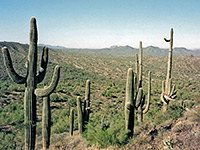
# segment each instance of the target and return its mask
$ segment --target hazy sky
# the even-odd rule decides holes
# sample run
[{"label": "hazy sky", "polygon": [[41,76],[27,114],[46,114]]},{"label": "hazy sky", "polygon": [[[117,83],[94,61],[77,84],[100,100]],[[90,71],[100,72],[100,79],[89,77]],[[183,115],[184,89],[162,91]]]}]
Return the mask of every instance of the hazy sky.
[{"label": "hazy sky", "polygon": [[29,43],[29,22],[31,17],[35,16],[37,20],[38,30],[39,34],[38,38],[40,43],[77,48],[98,48],[109,47],[113,45],[129,45],[135,47],[139,47],[139,41],[143,41],[143,47],[151,45],[161,47],[168,47],[168,44],[164,42],[163,37],[169,38],[170,27],[174,27],[174,47],[200,48],[200,0],[0,0],[0,41],[14,41],[22,43]]}]

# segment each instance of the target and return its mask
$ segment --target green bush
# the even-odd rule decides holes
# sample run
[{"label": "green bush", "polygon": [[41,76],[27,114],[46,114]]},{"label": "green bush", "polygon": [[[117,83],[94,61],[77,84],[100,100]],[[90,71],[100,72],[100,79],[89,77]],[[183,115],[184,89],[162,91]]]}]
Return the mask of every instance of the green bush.
[{"label": "green bush", "polygon": [[[99,121],[91,120],[87,126],[86,129],[87,129],[85,133],[84,132],[84,136],[92,146],[92,144],[97,144],[97,143],[102,147],[100,148],[105,148],[111,145],[119,146],[124,144],[127,143],[128,139],[127,135],[125,131],[124,124],[124,117],[122,113],[118,113],[120,114],[115,114],[115,116],[109,117],[107,121],[99,123]],[[96,120],[98,118],[97,116]],[[113,120],[110,120],[111,119]]]}]

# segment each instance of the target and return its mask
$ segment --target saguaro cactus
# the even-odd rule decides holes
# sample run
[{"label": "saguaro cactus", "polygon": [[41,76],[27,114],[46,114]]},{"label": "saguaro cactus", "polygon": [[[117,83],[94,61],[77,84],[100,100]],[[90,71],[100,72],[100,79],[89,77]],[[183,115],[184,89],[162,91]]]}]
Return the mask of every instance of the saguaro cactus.
[{"label": "saguaro cactus", "polygon": [[70,136],[73,136],[73,132],[74,120],[74,110],[72,108],[70,111]]},{"label": "saguaro cactus", "polygon": [[42,120],[42,132],[43,146],[43,150],[45,150],[49,148],[50,142],[51,124],[51,117],[50,100],[50,95],[56,87],[58,83],[60,75],[60,67],[57,65],[55,68],[52,80],[49,86],[45,86],[44,88],[37,88],[35,91],[36,96],[44,98],[43,99],[43,103]]},{"label": "saguaro cactus", "polygon": [[167,109],[167,105],[169,104],[169,101],[174,101],[176,97],[176,91],[177,93],[176,89],[175,84],[172,89],[171,84],[172,86],[171,81],[172,83],[171,79],[172,65],[172,61],[173,45],[173,28],[171,28],[170,37],[170,38],[168,41],[165,37],[164,39],[165,41],[170,43],[169,46],[168,63],[167,74],[165,84],[163,81],[162,84],[162,88],[161,99],[163,103],[163,111],[164,113]]},{"label": "saguaro cactus", "polygon": [[145,108],[143,108],[145,104],[145,95],[143,95],[143,89],[141,88],[140,87],[138,93],[137,97],[136,102],[139,102],[136,104],[136,108],[138,111],[137,118],[138,116],[138,120],[141,124],[143,121],[143,114],[147,113],[149,109],[149,105],[151,97],[151,73],[149,70],[148,76],[149,80],[148,87],[148,95],[147,102]]},{"label": "saguaro cactus", "polygon": [[30,150],[35,149],[36,126],[36,96],[34,92],[37,87],[37,84],[41,82],[44,78],[46,71],[47,64],[48,60],[48,48],[44,48],[43,50],[41,62],[40,70],[37,75],[37,38],[38,40],[37,32],[36,19],[32,16],[30,23],[30,43],[29,47],[28,60],[26,64],[27,68],[27,74],[23,77],[17,74],[13,67],[11,58],[8,50],[7,47],[3,47],[2,50],[4,61],[5,66],[8,73],[8,74],[13,81],[19,84],[25,84],[24,105],[24,113],[25,133],[25,149],[27,150],[32,149]]},{"label": "saguaro cactus", "polygon": [[134,111],[135,107],[134,94],[134,76],[132,68],[129,68],[128,71],[127,76],[126,89],[126,93],[125,110],[125,129],[130,132],[128,132],[128,137],[132,137],[133,136],[134,128]]},{"label": "saguaro cactus", "polygon": [[148,97],[147,101],[146,106],[147,107],[143,108],[145,104],[145,95],[143,94],[142,81],[142,75],[143,67],[142,60],[143,54],[142,47],[142,43],[140,40],[139,57],[139,63],[138,60],[138,56],[136,53],[135,73],[136,71],[135,80],[135,84],[136,88],[135,89],[135,98],[134,98],[136,102],[136,103],[135,107],[138,113],[137,116],[139,122],[142,123],[143,121],[143,114],[147,113],[149,108],[149,105],[151,97],[150,98],[151,92],[151,73],[149,70],[148,76],[149,80],[148,87]]},{"label": "saguaro cactus", "polygon": [[84,121],[86,124],[89,120],[90,108],[90,80],[87,80],[86,82],[85,95],[86,107],[84,117]]},{"label": "saguaro cactus", "polygon": [[82,108],[82,104],[80,96],[78,96],[77,99],[77,104],[78,118],[78,125],[79,133],[82,134],[83,132],[83,119]]}]

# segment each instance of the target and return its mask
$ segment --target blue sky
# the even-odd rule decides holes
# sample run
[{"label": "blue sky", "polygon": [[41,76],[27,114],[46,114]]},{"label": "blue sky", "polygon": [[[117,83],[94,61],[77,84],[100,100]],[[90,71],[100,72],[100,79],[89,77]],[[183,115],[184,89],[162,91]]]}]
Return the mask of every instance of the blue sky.
[{"label": "blue sky", "polygon": [[169,45],[162,39],[169,36],[170,27],[174,27],[174,47],[185,47],[190,49],[195,48],[200,48],[200,0],[0,0],[0,41],[14,41],[22,43],[29,43],[29,22],[31,17],[35,16],[37,20],[38,30],[39,34],[38,38],[40,43],[76,48],[98,48],[109,47],[113,45],[129,45],[135,47],[139,47],[139,41],[142,41],[144,47],[151,45],[165,48]]}]

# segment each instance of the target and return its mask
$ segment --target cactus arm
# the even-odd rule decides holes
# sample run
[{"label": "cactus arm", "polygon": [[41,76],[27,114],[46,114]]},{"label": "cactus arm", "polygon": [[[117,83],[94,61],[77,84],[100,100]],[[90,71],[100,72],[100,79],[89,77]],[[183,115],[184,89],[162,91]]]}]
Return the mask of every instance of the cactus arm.
[{"label": "cactus arm", "polygon": [[176,92],[176,85],[173,85],[170,95],[171,96],[175,94],[176,94],[177,90]]},{"label": "cactus arm", "polygon": [[165,42],[170,42],[170,40],[169,40],[165,38],[164,37]]},{"label": "cactus arm", "polygon": [[3,47],[2,50],[4,61],[5,66],[9,76],[12,80],[13,81],[19,84],[24,84],[26,81],[26,77],[23,77],[17,74],[13,67],[12,62],[10,55],[10,54],[7,47]]},{"label": "cactus arm", "polygon": [[135,54],[135,60],[136,58],[135,63],[135,72],[138,77],[138,71],[139,73],[138,68],[138,54]]},{"label": "cactus arm", "polygon": [[[87,80],[86,83],[85,96],[85,100],[90,100],[90,80]],[[86,106],[89,107],[91,106]]]},{"label": "cactus arm", "polygon": [[43,82],[41,81],[44,79],[46,72],[46,70],[48,62],[48,49],[49,48],[45,47],[44,46],[42,54],[41,63],[40,69],[37,76],[37,83]]},{"label": "cactus arm", "polygon": [[147,113],[149,109],[149,107],[151,96],[151,72],[149,71],[148,75],[149,79],[148,90],[148,97],[146,106],[144,110],[143,109],[143,113]]},{"label": "cactus arm", "polygon": [[162,84],[162,93],[165,93],[165,81],[163,79]]},{"label": "cactus arm", "polygon": [[164,94],[163,92],[161,95],[161,99],[164,104],[168,104],[168,101],[165,99]]},{"label": "cactus arm", "polygon": [[142,101],[143,89],[141,88],[139,88],[139,90],[137,94],[136,103],[135,107],[137,110],[140,106],[141,104],[142,106]]},{"label": "cactus arm", "polygon": [[[143,110],[143,114],[147,113],[149,109],[149,107],[150,101],[148,97],[147,102],[145,109]],[[145,100],[145,95],[144,98]]]},{"label": "cactus arm", "polygon": [[36,96],[45,97],[52,93],[53,91],[56,87],[58,83],[60,75],[60,67],[57,65],[54,70],[54,72],[52,80],[49,86],[48,87],[40,88],[36,88],[35,90],[35,94]]},{"label": "cactus arm", "polygon": [[169,101],[176,101],[174,99],[169,97],[168,95],[164,95],[164,98]]}]

